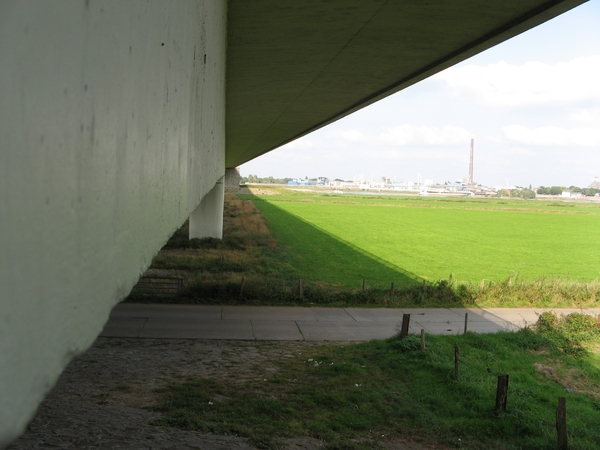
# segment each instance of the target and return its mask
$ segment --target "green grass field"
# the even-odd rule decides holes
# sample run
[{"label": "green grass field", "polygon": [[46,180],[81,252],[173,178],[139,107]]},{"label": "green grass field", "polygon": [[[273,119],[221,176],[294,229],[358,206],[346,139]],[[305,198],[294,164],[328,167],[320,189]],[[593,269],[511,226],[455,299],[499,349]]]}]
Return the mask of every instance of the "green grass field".
[{"label": "green grass field", "polygon": [[289,262],[308,280],[357,288],[365,277],[369,285],[388,286],[393,281],[399,286],[427,280],[434,281],[451,277],[455,280],[478,283],[484,280],[499,281],[518,274],[520,280],[557,279],[588,282],[599,278],[600,269],[600,204],[486,199],[399,197],[344,195],[323,195],[282,190],[279,195],[249,196],[261,211],[278,242],[291,249],[288,254]]}]

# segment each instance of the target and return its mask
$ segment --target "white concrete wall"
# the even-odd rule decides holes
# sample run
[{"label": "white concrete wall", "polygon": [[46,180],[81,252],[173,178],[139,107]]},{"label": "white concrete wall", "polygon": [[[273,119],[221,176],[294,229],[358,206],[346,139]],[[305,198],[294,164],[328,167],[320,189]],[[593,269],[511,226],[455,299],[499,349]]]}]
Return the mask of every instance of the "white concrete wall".
[{"label": "white concrete wall", "polygon": [[0,449],[19,434],[67,363],[96,339],[112,307],[126,296],[155,253],[224,174],[225,50],[226,0],[134,1],[63,0],[54,2],[17,0],[0,2]]}]

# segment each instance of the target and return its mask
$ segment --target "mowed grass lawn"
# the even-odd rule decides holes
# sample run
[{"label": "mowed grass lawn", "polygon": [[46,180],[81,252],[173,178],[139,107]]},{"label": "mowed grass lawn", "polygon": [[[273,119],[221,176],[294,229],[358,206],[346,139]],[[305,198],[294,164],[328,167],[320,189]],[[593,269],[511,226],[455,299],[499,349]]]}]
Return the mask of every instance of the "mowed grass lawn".
[{"label": "mowed grass lawn", "polygon": [[[560,279],[584,282],[594,280],[600,276],[600,203],[579,204],[538,200],[530,201],[495,199],[466,199],[403,197],[337,196],[283,191],[279,195],[252,197],[257,207],[261,210],[278,241],[293,250],[289,252],[290,261],[307,279],[356,287],[361,276],[374,284],[384,285],[392,280],[401,285],[425,278],[430,281],[446,279],[451,275],[457,281],[479,282],[483,280],[499,281],[516,274],[522,279]],[[365,257],[373,261],[374,271],[365,269]],[[390,279],[389,269],[398,273],[396,280]],[[339,248],[348,248],[347,258]],[[385,266],[384,277],[378,275]]]}]

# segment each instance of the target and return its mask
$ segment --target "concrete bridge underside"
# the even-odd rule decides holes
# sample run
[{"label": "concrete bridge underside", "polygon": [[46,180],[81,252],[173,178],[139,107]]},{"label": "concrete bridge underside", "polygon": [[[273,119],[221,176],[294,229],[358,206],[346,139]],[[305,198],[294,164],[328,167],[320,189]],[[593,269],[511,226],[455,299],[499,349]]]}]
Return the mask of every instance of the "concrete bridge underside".
[{"label": "concrete bridge underside", "polygon": [[543,1],[537,0],[503,1],[456,0],[434,1],[412,0],[344,0],[303,2],[274,0],[257,1],[230,0],[228,12],[226,166],[234,167],[334,121],[535,26],[583,2],[580,1]]},{"label": "concrete bridge underside", "polygon": [[67,0],[60,2],[0,0],[0,420],[0,449],[21,433],[37,407],[71,358],[89,347],[100,332],[112,307],[125,297],[167,239],[190,214],[198,235],[219,234],[225,171],[389,95],[580,4],[581,0],[478,1],[474,0],[339,0],[302,2],[286,0],[182,0],[177,2],[102,0]]}]

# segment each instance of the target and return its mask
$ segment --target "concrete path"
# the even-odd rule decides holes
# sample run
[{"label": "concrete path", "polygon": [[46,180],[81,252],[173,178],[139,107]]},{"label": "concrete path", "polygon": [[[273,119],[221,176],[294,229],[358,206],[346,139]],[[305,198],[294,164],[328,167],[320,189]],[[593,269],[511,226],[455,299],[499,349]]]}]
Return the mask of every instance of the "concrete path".
[{"label": "concrete path", "polygon": [[[504,330],[513,331],[535,322],[539,314],[550,309],[520,308],[425,308],[421,309],[359,308],[271,307],[203,305],[151,305],[126,303],[117,305],[113,310],[101,336],[107,337],[252,340],[361,341],[388,338],[397,333],[404,314],[410,314],[410,333],[419,334],[422,327],[428,334],[463,334],[465,323],[465,313],[468,313],[468,330],[473,332],[488,333]],[[558,315],[572,312],[582,312],[578,309],[553,309]],[[600,308],[582,311],[590,314],[600,315]]]}]

